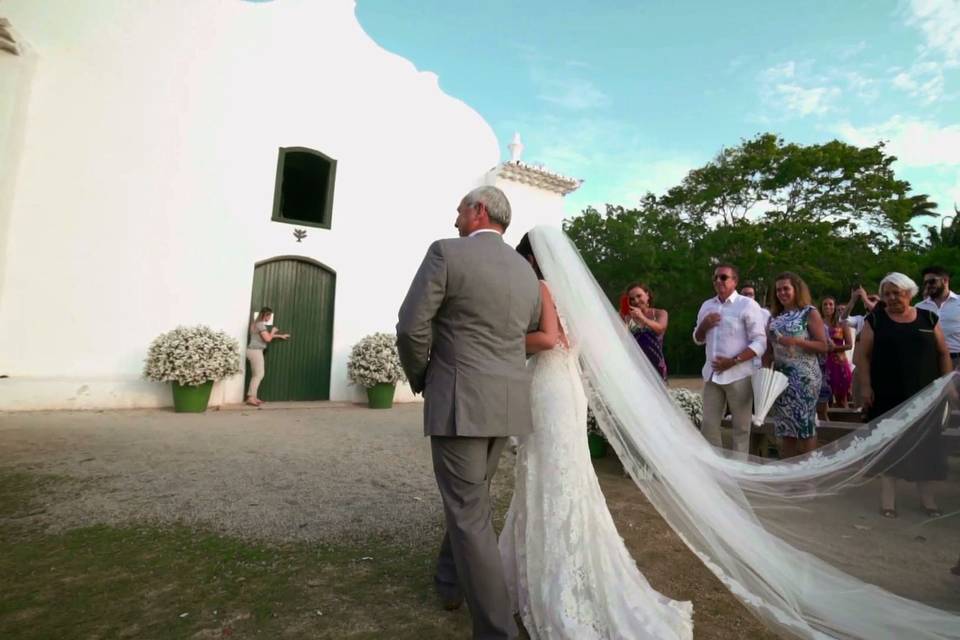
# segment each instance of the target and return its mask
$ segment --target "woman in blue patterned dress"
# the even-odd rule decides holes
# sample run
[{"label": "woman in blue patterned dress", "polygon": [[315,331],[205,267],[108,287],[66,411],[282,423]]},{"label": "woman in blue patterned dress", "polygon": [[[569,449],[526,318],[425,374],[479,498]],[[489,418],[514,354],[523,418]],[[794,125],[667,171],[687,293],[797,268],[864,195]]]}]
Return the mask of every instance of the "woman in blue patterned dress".
[{"label": "woman in blue patterned dress", "polygon": [[777,276],[775,282],[775,299],[771,309],[772,315],[768,328],[768,348],[764,356],[764,366],[772,366],[788,378],[788,387],[778,398],[771,411],[776,436],[781,439],[781,459],[816,449],[816,410],[822,382],[822,375],[817,355],[827,352],[825,329],[821,315],[813,305],[809,289],[804,281],[795,273],[785,272]]}]

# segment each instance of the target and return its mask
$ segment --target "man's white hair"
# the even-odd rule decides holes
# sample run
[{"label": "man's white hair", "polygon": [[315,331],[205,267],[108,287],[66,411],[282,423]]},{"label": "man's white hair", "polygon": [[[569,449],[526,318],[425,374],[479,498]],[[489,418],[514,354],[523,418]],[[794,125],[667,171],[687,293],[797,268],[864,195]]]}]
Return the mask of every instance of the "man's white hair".
[{"label": "man's white hair", "polygon": [[481,186],[470,191],[464,198],[465,205],[473,205],[479,203],[483,204],[488,212],[490,221],[503,227],[504,231],[510,225],[512,215],[510,203],[503,191],[494,186]]},{"label": "man's white hair", "polygon": [[884,284],[889,284],[899,289],[908,291],[911,299],[918,294],[918,285],[910,278],[903,273],[895,272],[891,272],[886,275],[880,283],[879,287],[879,291],[882,297]]}]

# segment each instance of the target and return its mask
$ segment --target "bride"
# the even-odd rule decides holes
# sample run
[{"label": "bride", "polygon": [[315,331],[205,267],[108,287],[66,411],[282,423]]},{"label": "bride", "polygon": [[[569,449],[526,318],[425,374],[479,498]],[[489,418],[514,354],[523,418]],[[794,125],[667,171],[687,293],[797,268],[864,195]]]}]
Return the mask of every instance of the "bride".
[{"label": "bride", "polygon": [[692,604],[671,600],[653,589],[641,574],[616,529],[591,463],[585,433],[587,402],[577,361],[576,344],[570,341],[533,254],[529,238],[526,234],[516,250],[529,260],[541,281],[542,311],[539,331],[527,336],[527,351],[535,354],[531,398],[534,432],[519,442],[514,493],[499,543],[511,598],[531,638],[567,639],[614,638],[692,638]]}]

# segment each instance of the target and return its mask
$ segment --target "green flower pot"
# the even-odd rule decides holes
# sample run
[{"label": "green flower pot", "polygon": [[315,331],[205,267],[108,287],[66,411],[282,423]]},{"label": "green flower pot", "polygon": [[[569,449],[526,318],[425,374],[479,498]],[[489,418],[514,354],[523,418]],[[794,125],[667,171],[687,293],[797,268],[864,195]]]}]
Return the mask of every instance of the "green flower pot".
[{"label": "green flower pot", "polygon": [[588,444],[591,458],[600,458],[605,456],[607,448],[607,441],[602,436],[590,433],[592,434],[588,434]]},{"label": "green flower pot", "polygon": [[368,402],[369,408],[376,409],[389,409],[392,407],[395,390],[395,384],[385,383],[381,383],[367,388]]},{"label": "green flower pot", "polygon": [[174,407],[175,412],[187,412],[200,413],[204,412],[207,408],[213,384],[213,381],[208,381],[197,386],[181,385],[175,381],[172,384]]}]

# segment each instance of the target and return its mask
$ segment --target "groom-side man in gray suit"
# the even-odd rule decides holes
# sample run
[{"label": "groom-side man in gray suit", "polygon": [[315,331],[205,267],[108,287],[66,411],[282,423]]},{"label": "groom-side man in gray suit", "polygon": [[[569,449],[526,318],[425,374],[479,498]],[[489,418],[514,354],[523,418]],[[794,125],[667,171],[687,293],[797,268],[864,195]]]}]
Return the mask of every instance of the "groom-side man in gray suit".
[{"label": "groom-side man in gray suit", "polygon": [[489,486],[507,437],[531,432],[530,374],[526,368],[525,335],[538,327],[540,311],[539,283],[529,264],[501,239],[512,218],[508,198],[497,187],[485,186],[472,190],[460,203],[456,223],[460,238],[435,241],[429,248],[400,309],[397,330],[399,355],[413,392],[424,394],[424,434],[430,436],[434,470],[443,502],[447,529],[442,543],[435,582],[446,609],[456,609],[465,597],[472,615],[474,639],[513,638],[517,635],[491,517]]}]

